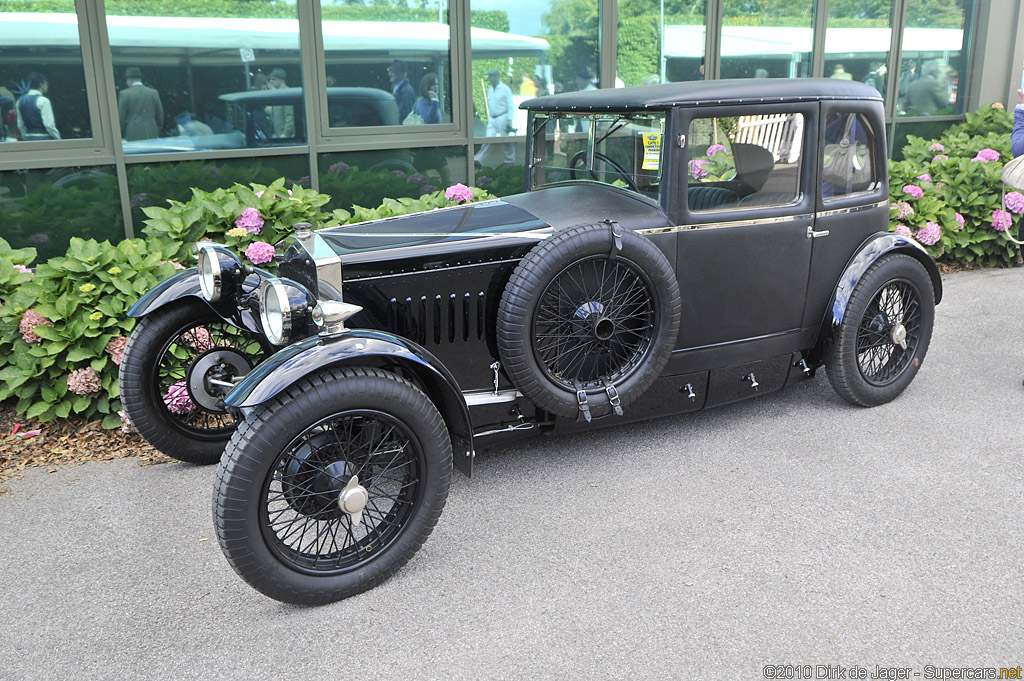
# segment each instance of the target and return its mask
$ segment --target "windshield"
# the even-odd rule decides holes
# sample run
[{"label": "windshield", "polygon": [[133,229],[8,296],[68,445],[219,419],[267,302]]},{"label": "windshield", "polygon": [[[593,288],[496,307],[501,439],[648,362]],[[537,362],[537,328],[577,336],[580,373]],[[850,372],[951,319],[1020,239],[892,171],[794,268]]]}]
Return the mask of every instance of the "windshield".
[{"label": "windshield", "polygon": [[566,114],[558,113],[537,114],[534,131],[540,130],[536,139],[535,162],[532,168],[532,188],[573,181],[590,181],[623,188],[640,193],[654,199],[658,198],[663,164],[662,143],[665,127],[665,114],[661,112],[618,114]]}]

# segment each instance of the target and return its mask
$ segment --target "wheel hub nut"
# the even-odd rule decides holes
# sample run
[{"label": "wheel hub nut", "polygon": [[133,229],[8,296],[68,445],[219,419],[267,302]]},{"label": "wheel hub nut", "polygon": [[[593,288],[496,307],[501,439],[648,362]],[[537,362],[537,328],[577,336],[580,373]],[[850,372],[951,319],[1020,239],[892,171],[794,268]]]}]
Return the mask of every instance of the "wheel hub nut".
[{"label": "wheel hub nut", "polygon": [[905,326],[902,324],[896,324],[892,330],[891,334],[892,342],[898,345],[905,350],[907,349],[907,332]]},{"label": "wheel hub nut", "polygon": [[359,484],[358,476],[353,475],[349,482],[339,494],[338,501],[338,505],[342,512],[349,514],[353,525],[361,523],[363,510],[365,509],[369,499],[367,490],[363,486]]}]

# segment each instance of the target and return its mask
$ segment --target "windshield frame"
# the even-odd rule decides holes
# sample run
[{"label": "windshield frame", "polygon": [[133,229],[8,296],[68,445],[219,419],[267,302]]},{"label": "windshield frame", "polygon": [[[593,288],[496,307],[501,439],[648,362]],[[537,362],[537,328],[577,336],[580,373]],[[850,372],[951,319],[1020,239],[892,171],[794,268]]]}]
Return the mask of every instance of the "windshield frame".
[{"label": "windshield frame", "polygon": [[[529,121],[527,182],[529,191],[569,184],[593,184],[622,190],[651,202],[664,206],[670,192],[666,180],[670,175],[671,157],[667,143],[670,138],[671,110],[659,109],[591,112],[567,111],[530,111]],[[647,167],[651,157],[645,154],[648,142],[637,137],[629,160],[633,167],[626,169],[636,188],[597,179],[592,171],[592,164],[597,166],[596,171],[615,170],[600,161],[606,142],[641,133],[641,127],[650,127],[653,118],[661,130],[651,132],[657,135],[657,167]],[[549,144],[558,145],[566,140],[570,143],[570,149],[579,149],[570,154],[560,152],[564,158],[571,159],[582,154],[585,161],[576,166],[576,178],[551,178],[562,170],[568,171],[568,164],[549,164]],[[563,130],[562,126],[573,128],[577,122],[585,122],[585,131]],[[553,134],[550,127],[556,120],[560,126]],[[621,136],[622,131],[631,127],[635,129]],[[638,162],[643,168],[637,173]],[[607,175],[616,176],[618,172],[611,172]]]}]

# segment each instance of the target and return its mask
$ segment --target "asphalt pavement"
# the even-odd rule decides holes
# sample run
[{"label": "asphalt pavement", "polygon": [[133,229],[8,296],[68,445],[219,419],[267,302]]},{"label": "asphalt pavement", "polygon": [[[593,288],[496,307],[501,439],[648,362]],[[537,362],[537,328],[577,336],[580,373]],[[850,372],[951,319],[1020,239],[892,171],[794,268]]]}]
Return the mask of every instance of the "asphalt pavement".
[{"label": "asphalt pavement", "polygon": [[1021,422],[1024,412],[1024,268],[948,274],[928,357],[914,383],[896,402],[873,409],[852,408],[833,392],[824,374],[778,393],[700,413],[562,437],[544,437],[479,453],[472,481],[456,475],[442,520],[419,553],[391,581],[359,597],[317,608],[286,606],[253,591],[227,566],[214,535],[210,504],[215,468],[176,464],[141,466],[133,459],[30,472],[0,497],[0,679],[206,679],[762,679],[859,678],[989,678],[952,671],[1024,665],[1024,472]]}]

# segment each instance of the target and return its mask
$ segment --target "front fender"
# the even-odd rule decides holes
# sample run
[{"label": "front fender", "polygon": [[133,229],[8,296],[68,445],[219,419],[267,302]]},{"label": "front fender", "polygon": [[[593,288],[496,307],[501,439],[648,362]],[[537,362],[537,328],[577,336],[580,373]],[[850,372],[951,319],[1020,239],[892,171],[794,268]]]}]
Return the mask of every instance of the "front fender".
[{"label": "front fender", "polygon": [[251,408],[263,403],[311,373],[332,366],[378,366],[399,365],[417,377],[445,420],[452,440],[453,462],[456,468],[467,475],[471,475],[473,455],[472,426],[467,404],[455,379],[445,366],[424,348],[409,340],[392,334],[370,330],[351,330],[343,335],[332,338],[311,337],[295,343],[279,351],[251,371],[224,400],[227,405],[237,409]]},{"label": "front fender", "polygon": [[[195,298],[204,303],[226,322],[247,330],[259,336],[264,336],[255,312],[247,307],[240,306],[232,299],[210,302],[203,297],[197,268],[191,268],[182,271],[162,281],[142,296],[127,312],[127,316],[135,318],[142,317],[168,304],[183,298]],[[260,281],[270,274],[259,269],[246,277],[245,286],[259,290]]]}]

